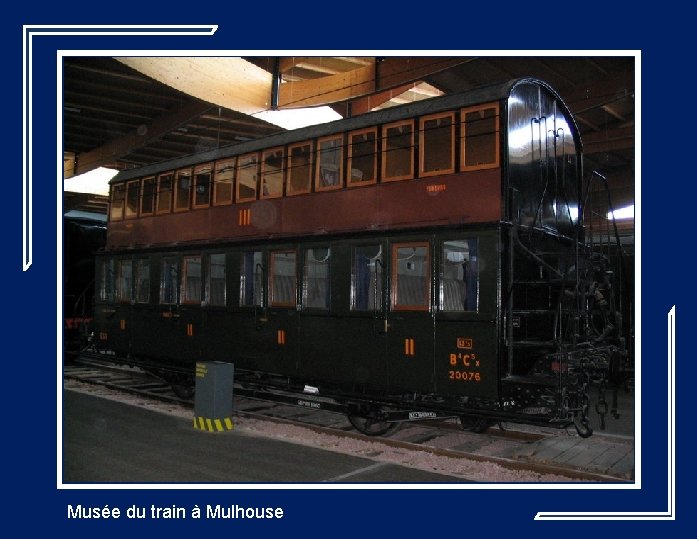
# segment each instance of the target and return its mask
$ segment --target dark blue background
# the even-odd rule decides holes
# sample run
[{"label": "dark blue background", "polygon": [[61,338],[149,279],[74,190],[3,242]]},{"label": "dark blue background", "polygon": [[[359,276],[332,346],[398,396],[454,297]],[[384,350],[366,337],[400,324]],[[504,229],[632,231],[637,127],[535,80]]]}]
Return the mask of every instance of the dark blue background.
[{"label": "dark blue background", "polygon": [[[534,522],[537,511],[666,511],[667,502],[666,314],[677,304],[679,352],[687,353],[678,364],[677,402],[682,426],[692,416],[689,398],[694,362],[679,335],[691,333],[691,313],[694,297],[689,257],[693,246],[691,217],[692,185],[695,180],[692,151],[693,92],[670,59],[689,51],[680,40],[693,30],[681,28],[682,20],[654,14],[630,24],[626,10],[588,3],[547,14],[526,6],[519,10],[492,3],[476,7],[465,4],[454,13],[444,6],[421,5],[422,13],[407,9],[406,5],[336,5],[337,12],[326,11],[326,5],[296,4],[238,6],[230,3],[224,12],[212,4],[147,8],[143,2],[133,11],[124,3],[108,4],[109,14],[94,13],[94,4],[71,7],[71,15],[26,7],[24,18],[8,15],[5,20],[5,133],[4,224],[5,371],[8,378],[3,439],[5,451],[5,524],[18,526],[30,537],[40,527],[72,537],[168,536],[189,537],[202,533],[345,537],[407,534],[411,537],[453,534],[519,537],[558,532],[583,537],[598,531],[628,533],[644,530],[679,535],[694,519],[687,499],[694,466],[684,432],[678,436],[677,522]],[[115,489],[63,490],[56,487],[56,337],[61,326],[56,313],[57,218],[56,57],[57,49],[156,49],[263,50],[319,49],[377,50],[528,50],[532,49],[641,50],[640,129],[643,151],[641,158],[641,244],[641,304],[642,420],[642,489],[633,491],[532,489],[462,490],[253,490],[125,490]],[[21,24],[219,24],[214,37],[35,37],[33,41],[33,153],[34,201],[33,265],[26,273],[21,271],[22,245]],[[216,505],[283,506],[286,516],[282,521],[127,521],[68,521],[67,504],[127,506]],[[668,35],[654,33],[660,28],[669,28]]]}]

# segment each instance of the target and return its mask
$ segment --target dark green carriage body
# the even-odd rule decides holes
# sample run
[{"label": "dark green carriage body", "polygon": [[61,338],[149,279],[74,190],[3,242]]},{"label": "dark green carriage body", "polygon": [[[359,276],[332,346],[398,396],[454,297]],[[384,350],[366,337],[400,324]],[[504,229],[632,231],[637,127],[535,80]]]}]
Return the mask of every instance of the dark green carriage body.
[{"label": "dark green carriage body", "polygon": [[[112,182],[112,211],[107,249],[98,259],[97,345],[134,364],[192,377],[197,360],[234,362],[237,380],[257,381],[272,387],[301,390],[306,387],[335,398],[396,408],[441,410],[454,414],[475,413],[521,421],[551,421],[567,424],[575,413],[563,399],[572,357],[581,337],[585,300],[579,295],[589,254],[583,244],[581,196],[581,141],[571,115],[557,94],[540,80],[521,80],[277,135],[264,139],[119,174]],[[148,213],[142,212],[142,203],[127,217],[131,187],[145,189],[144,181],[169,171],[194,170],[199,163],[217,163],[257,153],[263,157],[265,148],[282,149],[288,160],[280,196],[266,196],[262,166],[255,200],[242,199],[240,187],[234,184],[239,200],[217,205],[214,193],[208,205]],[[321,152],[317,151],[309,191],[297,195],[291,191],[293,148],[308,140],[311,148],[332,137],[343,143],[338,171],[345,170],[336,188],[320,187]],[[351,161],[354,137],[373,129],[379,140],[375,147],[375,180],[360,186]],[[411,177],[390,181],[390,129],[412,130]],[[439,155],[427,133],[431,125],[450,145],[450,170],[428,170],[428,162]]]}]

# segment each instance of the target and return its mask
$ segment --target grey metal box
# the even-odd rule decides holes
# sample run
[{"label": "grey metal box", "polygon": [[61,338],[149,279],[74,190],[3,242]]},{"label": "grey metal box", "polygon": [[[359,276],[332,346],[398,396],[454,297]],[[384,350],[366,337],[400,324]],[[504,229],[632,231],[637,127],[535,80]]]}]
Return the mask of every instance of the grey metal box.
[{"label": "grey metal box", "polygon": [[215,362],[197,362],[196,367],[195,406],[195,417],[213,421],[229,419],[232,415],[234,368],[233,363]]}]

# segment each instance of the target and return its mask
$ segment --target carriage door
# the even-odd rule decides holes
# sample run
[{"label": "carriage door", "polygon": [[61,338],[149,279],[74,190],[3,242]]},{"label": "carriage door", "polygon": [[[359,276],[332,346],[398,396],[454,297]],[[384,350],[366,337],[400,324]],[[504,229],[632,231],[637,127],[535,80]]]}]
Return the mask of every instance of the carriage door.
[{"label": "carriage door", "polygon": [[413,241],[395,242],[390,245],[390,289],[388,323],[388,366],[390,391],[427,392],[433,391],[433,323],[431,306],[432,300],[432,283],[433,267],[432,242],[422,241]]}]

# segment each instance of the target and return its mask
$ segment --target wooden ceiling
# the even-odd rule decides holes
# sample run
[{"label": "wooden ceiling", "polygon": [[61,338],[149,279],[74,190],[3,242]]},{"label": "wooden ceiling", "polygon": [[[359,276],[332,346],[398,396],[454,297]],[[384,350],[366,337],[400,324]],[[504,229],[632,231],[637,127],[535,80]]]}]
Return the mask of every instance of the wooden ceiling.
[{"label": "wooden ceiling", "polygon": [[[328,104],[344,117],[435,95],[453,93],[522,76],[542,78],[558,91],[571,110],[580,129],[584,145],[586,172],[595,170],[609,179],[613,206],[619,207],[634,203],[635,123],[635,60],[633,56],[569,56],[389,57],[248,57],[243,59],[269,77],[268,107],[289,108]],[[66,177],[101,166],[123,170],[269,135],[283,129],[237,110],[198,98],[148,76],[113,58],[103,57],[64,58],[63,128],[66,157]],[[221,70],[220,75],[231,97],[242,97],[246,87],[242,83],[236,84],[235,74]],[[164,57],[157,62],[171,63],[171,59]],[[278,90],[273,92],[274,80],[279,81]],[[633,224],[624,227],[632,234]]]}]

